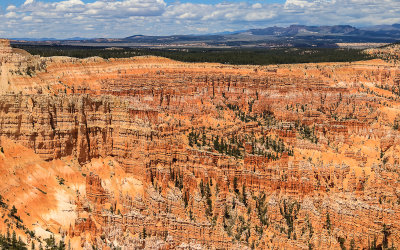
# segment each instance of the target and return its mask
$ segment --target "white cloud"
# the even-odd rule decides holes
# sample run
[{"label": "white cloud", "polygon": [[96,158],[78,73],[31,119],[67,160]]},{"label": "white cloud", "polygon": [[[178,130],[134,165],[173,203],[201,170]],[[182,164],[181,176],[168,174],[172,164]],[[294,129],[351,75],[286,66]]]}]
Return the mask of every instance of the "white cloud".
[{"label": "white cloud", "polygon": [[308,0],[287,0],[284,6],[285,6],[286,9],[293,8],[301,8],[310,7],[314,5],[316,1]]},{"label": "white cloud", "polygon": [[24,21],[32,21],[33,20],[32,16],[26,16],[21,19]]},{"label": "white cloud", "polygon": [[24,4],[24,5],[28,5],[33,3],[35,1],[33,0],[26,0]]},{"label": "white cloud", "polygon": [[5,17],[10,19],[13,18],[17,18],[18,16],[19,15],[15,12],[11,12],[13,11],[9,12],[5,15]]},{"label": "white cloud", "polygon": [[[283,4],[269,4],[262,0],[256,1],[231,2],[228,0],[222,3],[208,4],[182,3],[178,1],[168,4],[163,0],[97,0],[91,3],[86,3],[81,0],[60,0],[53,2],[46,2],[42,0],[27,0],[21,5],[9,5],[4,15],[0,16],[0,28],[12,37],[24,36],[30,32],[35,31],[34,35],[60,37],[82,36],[87,37],[122,37],[140,33],[156,35],[175,34],[209,33],[230,30],[239,30],[277,25],[284,26],[292,24],[321,25],[349,24],[354,25],[391,24],[400,21],[400,0],[288,0]],[[40,27],[36,24],[40,21]]]},{"label": "white cloud", "polygon": [[254,9],[258,9],[262,8],[262,5],[260,3],[256,3],[252,5],[253,10]]},{"label": "white cloud", "polygon": [[12,11],[16,9],[17,7],[14,5],[10,5],[5,9],[8,11]]}]

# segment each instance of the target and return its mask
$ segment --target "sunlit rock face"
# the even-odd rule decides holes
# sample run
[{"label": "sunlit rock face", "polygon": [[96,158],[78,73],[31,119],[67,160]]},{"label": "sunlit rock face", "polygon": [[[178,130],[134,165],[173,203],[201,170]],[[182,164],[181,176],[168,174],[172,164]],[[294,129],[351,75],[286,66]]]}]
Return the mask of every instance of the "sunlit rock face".
[{"label": "sunlit rock face", "polygon": [[30,246],[47,245],[44,240],[54,234],[57,243],[61,240],[74,249],[95,247],[105,249],[116,247],[158,249],[216,248],[220,249],[273,248],[365,248],[369,246],[399,247],[400,186],[398,182],[400,129],[399,88],[400,70],[397,65],[379,60],[365,62],[254,66],[184,63],[157,57],[142,57],[106,60],[99,58],[78,59],[62,57],[44,58],[34,57],[21,51],[12,51],[7,40],[0,40],[2,90],[0,100],[0,186],[3,205],[0,209],[5,216],[0,225],[2,234],[13,230]]}]

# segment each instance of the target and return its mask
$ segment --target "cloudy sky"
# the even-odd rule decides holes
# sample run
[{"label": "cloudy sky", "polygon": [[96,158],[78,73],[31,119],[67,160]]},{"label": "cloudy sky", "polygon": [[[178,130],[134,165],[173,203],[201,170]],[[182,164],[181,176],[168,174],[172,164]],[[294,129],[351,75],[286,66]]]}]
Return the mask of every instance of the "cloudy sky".
[{"label": "cloudy sky", "polygon": [[0,0],[0,37],[16,38],[21,37],[32,37],[36,38],[45,37],[63,38],[78,37],[124,37],[136,34],[153,35],[192,34],[200,34],[239,30],[272,26],[287,26],[291,24],[323,25],[347,24],[359,27],[373,25],[400,23],[400,0],[254,0],[228,0],[222,1],[176,0]]}]

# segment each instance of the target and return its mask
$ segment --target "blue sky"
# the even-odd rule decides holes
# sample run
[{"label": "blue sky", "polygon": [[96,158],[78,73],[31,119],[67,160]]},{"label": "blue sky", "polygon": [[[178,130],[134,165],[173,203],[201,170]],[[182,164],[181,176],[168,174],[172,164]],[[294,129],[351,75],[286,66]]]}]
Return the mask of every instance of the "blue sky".
[{"label": "blue sky", "polygon": [[76,37],[107,37],[114,38],[130,36],[134,34],[155,35],[190,34],[201,34],[275,26],[288,26],[292,24],[317,25],[328,25],[347,24],[355,26],[362,26],[400,23],[400,0],[246,0],[205,1],[197,0],[45,0],[0,0],[0,37],[32,37],[36,38],[45,37],[63,38]]}]

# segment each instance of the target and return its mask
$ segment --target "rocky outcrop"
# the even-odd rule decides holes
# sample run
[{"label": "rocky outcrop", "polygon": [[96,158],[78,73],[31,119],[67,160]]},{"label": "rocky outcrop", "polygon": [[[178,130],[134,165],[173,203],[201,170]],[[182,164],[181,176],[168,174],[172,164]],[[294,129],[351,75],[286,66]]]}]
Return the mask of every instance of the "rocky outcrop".
[{"label": "rocky outcrop", "polygon": [[[69,171],[59,172],[56,189],[68,192],[77,217],[68,223],[58,222],[66,237],[79,246],[116,247],[120,246],[182,248],[192,245],[207,248],[313,248],[367,247],[373,244],[385,246],[389,242],[398,247],[400,239],[398,223],[400,188],[397,182],[399,127],[398,67],[381,61],[268,66],[243,66],[184,63],[156,57],[139,57],[127,59],[30,58],[32,64],[43,66],[32,69],[31,75],[8,71],[9,89],[0,97],[0,135],[7,144],[10,139],[31,150],[38,161],[46,161],[50,170],[53,162],[61,162],[69,167]],[[3,54],[12,53],[3,46]]]}]

